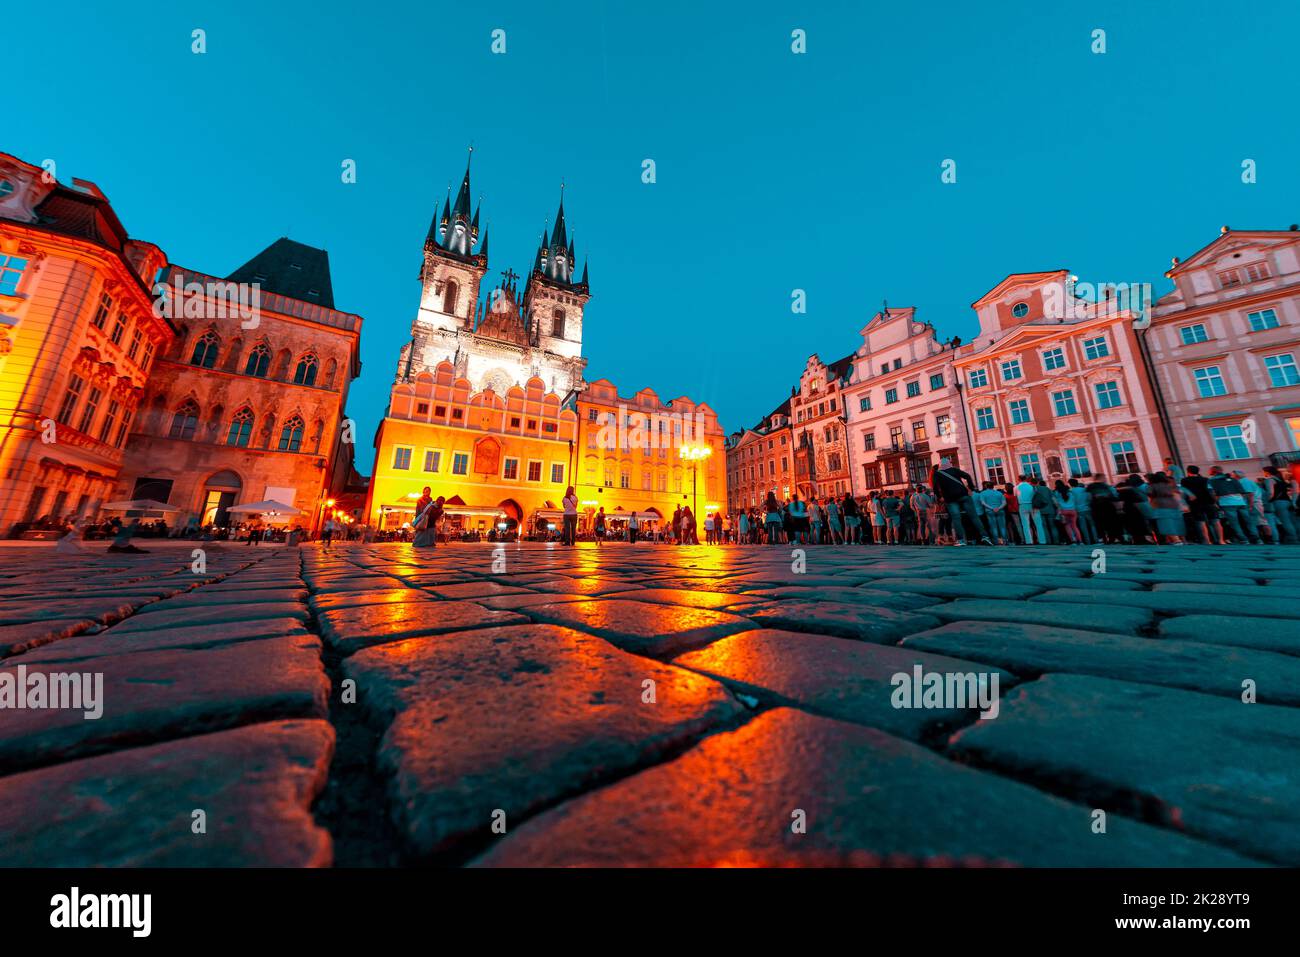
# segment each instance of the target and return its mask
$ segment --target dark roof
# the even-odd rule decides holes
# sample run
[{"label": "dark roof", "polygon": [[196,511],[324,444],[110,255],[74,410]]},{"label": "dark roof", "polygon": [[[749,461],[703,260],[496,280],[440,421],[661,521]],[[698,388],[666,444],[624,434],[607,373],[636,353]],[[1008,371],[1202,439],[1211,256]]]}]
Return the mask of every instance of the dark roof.
[{"label": "dark roof", "polygon": [[106,202],[84,192],[59,185],[37,206],[35,225],[56,232],[89,240],[120,253],[123,251],[127,235]]},{"label": "dark roof", "polygon": [[231,281],[246,283],[258,282],[262,289],[290,298],[334,309],[328,252],[285,238],[280,238],[227,277]]},{"label": "dark roof", "polygon": [[853,367],[853,362],[856,357],[856,352],[854,352],[828,365],[828,372],[836,378],[843,378],[847,376]]}]

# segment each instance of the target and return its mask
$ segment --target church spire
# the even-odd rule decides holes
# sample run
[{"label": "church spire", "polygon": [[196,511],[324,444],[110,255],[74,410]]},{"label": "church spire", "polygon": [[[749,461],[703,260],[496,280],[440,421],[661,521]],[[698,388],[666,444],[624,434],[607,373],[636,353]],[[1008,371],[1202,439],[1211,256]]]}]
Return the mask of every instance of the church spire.
[{"label": "church spire", "polygon": [[574,262],[574,252],[572,242],[568,239],[563,202],[564,183],[561,183],[561,195],[555,225],[548,242],[545,232],[543,234],[542,249],[540,253],[540,271],[548,279],[570,285],[573,280]]}]

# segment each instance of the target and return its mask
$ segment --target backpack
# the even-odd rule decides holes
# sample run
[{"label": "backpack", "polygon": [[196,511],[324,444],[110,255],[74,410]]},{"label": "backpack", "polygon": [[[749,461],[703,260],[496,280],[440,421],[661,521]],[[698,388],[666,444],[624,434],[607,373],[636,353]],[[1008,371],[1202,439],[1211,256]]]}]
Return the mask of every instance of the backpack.
[{"label": "backpack", "polygon": [[1051,509],[1053,505],[1052,494],[1046,486],[1036,485],[1033,492],[1031,502],[1033,508],[1043,510]]}]

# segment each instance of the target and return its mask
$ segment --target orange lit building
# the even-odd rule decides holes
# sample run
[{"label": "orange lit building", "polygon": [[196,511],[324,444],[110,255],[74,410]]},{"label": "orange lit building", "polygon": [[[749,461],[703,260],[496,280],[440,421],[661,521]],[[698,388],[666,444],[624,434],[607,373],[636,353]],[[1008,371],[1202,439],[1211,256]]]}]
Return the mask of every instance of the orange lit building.
[{"label": "orange lit building", "polygon": [[843,391],[852,376],[855,353],[828,364],[823,363],[815,354],[808,359],[797,390],[791,394],[790,407],[794,461],[795,491],[804,498],[840,497],[850,489],[845,401]]},{"label": "orange lit building", "polygon": [[[468,166],[454,203],[448,198],[426,235],[421,273],[422,293],[410,340],[402,349],[388,409],[375,435],[376,455],[364,520],[380,530],[400,528],[415,517],[414,505],[424,487],[446,499],[449,531],[486,531],[504,524],[529,534],[559,521],[565,489],[574,484],[580,500],[580,524],[585,530],[600,505],[613,520],[634,510],[667,519],[678,504],[690,504],[697,494],[701,510],[725,501],[721,430],[711,409],[683,397],[664,404],[650,389],[624,399],[606,379],[587,385],[582,347],[584,312],[591,295],[586,268],[577,276],[574,245],[568,236],[562,200],[552,230],[544,231],[522,291],[516,274],[507,268],[497,286],[487,290],[488,236],[479,234],[479,211],[472,209]],[[716,459],[683,459],[681,445],[716,449]],[[627,423],[641,423],[640,434]]]},{"label": "orange lit building", "polygon": [[362,317],[335,310],[326,252],[281,238],[223,280],[172,265],[161,279],[168,288],[177,335],[170,350],[158,358],[150,376],[145,407],[135,420],[116,494],[122,499],[151,498],[182,509],[170,522],[230,525],[230,507],[272,499],[300,510],[289,523],[315,529],[321,521],[325,501],[347,478],[353,429],[345,424],[344,407],[350,382],[360,373],[359,342]]},{"label": "orange lit building", "polygon": [[110,495],[123,467],[125,446],[139,412],[153,361],[168,349],[174,328],[152,310],[151,283],[166,257],[155,245],[129,239],[105,196],[94,184],[75,179],[70,187],[54,181],[44,170],[0,153],[0,534],[10,535],[39,518],[93,517]]}]

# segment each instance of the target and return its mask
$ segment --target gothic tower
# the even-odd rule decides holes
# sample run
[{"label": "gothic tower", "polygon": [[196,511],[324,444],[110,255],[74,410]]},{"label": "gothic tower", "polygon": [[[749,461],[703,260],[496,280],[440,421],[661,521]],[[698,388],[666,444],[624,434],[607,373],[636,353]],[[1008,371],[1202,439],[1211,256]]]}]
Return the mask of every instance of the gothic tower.
[{"label": "gothic tower", "polygon": [[572,237],[568,235],[564,210],[562,185],[560,202],[553,231],[549,237],[544,230],[524,292],[523,305],[532,322],[537,346],[545,351],[567,358],[575,358],[581,356],[583,311],[590,298],[587,268],[585,264],[580,279],[576,279],[575,245]]},{"label": "gothic tower", "polygon": [[437,330],[472,330],[476,319],[474,314],[481,282],[487,270],[488,237],[486,231],[476,253],[474,248],[479,239],[479,209],[475,209],[471,217],[470,163],[467,167],[453,207],[449,196],[444,201],[441,216],[435,215],[426,237],[420,277],[423,287],[415,334],[421,325]]}]

